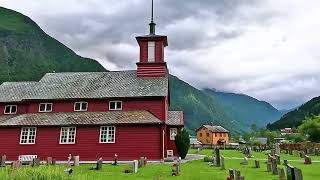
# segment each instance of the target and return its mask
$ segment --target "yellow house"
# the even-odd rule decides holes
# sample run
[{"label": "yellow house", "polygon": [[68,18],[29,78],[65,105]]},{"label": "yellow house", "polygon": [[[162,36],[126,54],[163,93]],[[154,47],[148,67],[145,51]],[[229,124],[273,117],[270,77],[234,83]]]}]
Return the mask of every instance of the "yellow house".
[{"label": "yellow house", "polygon": [[228,144],[229,140],[229,136],[228,135],[229,131],[220,126],[202,125],[204,126],[202,126],[196,130],[197,138],[197,140],[201,142],[203,144],[216,144],[223,143]]}]

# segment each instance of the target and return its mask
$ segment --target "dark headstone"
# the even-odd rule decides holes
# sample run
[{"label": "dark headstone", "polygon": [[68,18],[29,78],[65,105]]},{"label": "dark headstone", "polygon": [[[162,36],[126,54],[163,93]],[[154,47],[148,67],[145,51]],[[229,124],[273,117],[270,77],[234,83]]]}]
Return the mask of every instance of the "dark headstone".
[{"label": "dark headstone", "polygon": [[272,160],[272,172],[275,176],[276,175],[278,174],[277,167],[277,161],[275,157],[273,157]]},{"label": "dark headstone", "polygon": [[294,168],[294,174],[295,180],[303,180],[302,172],[301,169],[297,168]]},{"label": "dark headstone", "polygon": [[255,168],[260,168],[260,162],[257,160],[255,160]]},{"label": "dark headstone", "polygon": [[293,155],[293,150],[291,149],[289,149],[289,155]]},{"label": "dark headstone", "polygon": [[40,160],[38,158],[34,158],[32,161],[31,165],[32,167],[36,167],[40,165]]},{"label": "dark headstone", "polygon": [[312,164],[311,159],[308,155],[305,155],[304,160],[304,164]]},{"label": "dark headstone", "polygon": [[319,156],[320,152],[319,148],[315,148],[314,152],[315,150],[315,156]]},{"label": "dark headstone", "polygon": [[0,157],[1,158],[0,161],[0,167],[5,167],[6,157],[6,155],[4,155]]},{"label": "dark headstone", "polygon": [[241,174],[240,170],[235,170],[235,180],[240,180]]},{"label": "dark headstone", "polygon": [[285,178],[285,172],[283,168],[278,168],[279,180],[285,180],[286,176]]},{"label": "dark headstone", "polygon": [[272,167],[271,163],[268,162],[267,165],[267,170],[268,172],[272,172]]},{"label": "dark headstone", "polygon": [[282,165],[286,166],[288,164],[288,160],[284,160],[284,164]]},{"label": "dark headstone", "polygon": [[216,148],[215,151],[216,162],[216,166],[220,167],[220,152],[219,148]]},{"label": "dark headstone", "polygon": [[277,164],[280,165],[281,164],[280,155],[277,154],[275,155]]},{"label": "dark headstone", "polygon": [[294,167],[288,164],[286,167],[287,175],[287,180],[295,180],[294,169]]},{"label": "dark headstone", "polygon": [[96,165],[96,170],[101,170],[102,169],[103,161],[101,157],[97,162]]},{"label": "dark headstone", "polygon": [[235,179],[234,170],[233,169],[229,169],[229,178],[230,176],[231,180],[234,180]]}]

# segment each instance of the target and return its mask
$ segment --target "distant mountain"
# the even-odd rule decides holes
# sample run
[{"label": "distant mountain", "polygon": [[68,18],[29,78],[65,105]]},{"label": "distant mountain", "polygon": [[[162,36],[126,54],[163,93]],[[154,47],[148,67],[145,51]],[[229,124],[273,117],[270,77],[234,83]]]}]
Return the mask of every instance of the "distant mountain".
[{"label": "distant mountain", "polygon": [[284,113],[275,108],[270,104],[264,101],[260,101],[254,98],[247,95],[223,92],[219,92],[213,89],[204,89],[203,91],[212,97],[216,99],[220,103],[227,114],[230,117],[241,124],[241,127],[246,130],[250,130],[251,125],[254,124],[259,128],[264,128],[269,123],[271,123],[279,119]]},{"label": "distant mountain", "polygon": [[229,109],[226,109],[217,99],[204,92],[193,87],[187,83],[181,80],[174,76],[170,76],[171,107],[170,108],[174,110],[184,110],[186,128],[187,127],[190,131],[190,132],[194,133],[196,128],[197,128],[204,124],[211,124],[212,122],[216,125],[222,125],[227,129],[234,134],[241,133],[246,129],[248,129],[234,119],[228,116]]},{"label": "distant mountain", "polygon": [[45,73],[50,72],[85,71],[107,71],[97,61],[90,59],[81,57],[76,54],[70,49],[58,41],[48,35],[35,23],[29,18],[17,12],[4,8],[0,7],[0,84],[5,81],[19,81],[40,79]]},{"label": "distant mountain", "polygon": [[277,130],[282,128],[291,127],[298,127],[306,117],[309,117],[315,115],[320,115],[320,96],[314,98],[297,108],[289,112],[282,116],[280,120],[273,123],[267,125],[267,128],[271,130]]}]

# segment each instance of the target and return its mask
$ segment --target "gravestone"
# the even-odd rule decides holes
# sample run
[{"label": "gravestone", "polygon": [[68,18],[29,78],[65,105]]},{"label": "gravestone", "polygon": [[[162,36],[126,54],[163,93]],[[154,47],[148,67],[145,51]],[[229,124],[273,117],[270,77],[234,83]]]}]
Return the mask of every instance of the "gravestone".
[{"label": "gravestone", "polygon": [[70,167],[71,166],[72,156],[70,153],[68,157],[67,166]]},{"label": "gravestone", "polygon": [[283,168],[278,168],[279,180],[285,180],[286,176],[285,178],[285,172]]},{"label": "gravestone", "polygon": [[96,170],[101,170],[102,168],[103,162],[102,158],[99,158],[99,159],[96,164]]},{"label": "gravestone", "polygon": [[319,148],[315,148],[315,156],[319,156],[320,152]]},{"label": "gravestone", "polygon": [[272,168],[271,163],[268,162],[267,165],[267,170],[268,172],[272,172]]},{"label": "gravestone", "polygon": [[272,161],[272,157],[269,153],[268,155],[268,163],[271,163]]},{"label": "gravestone", "polygon": [[280,155],[277,154],[275,155],[277,164],[280,165],[281,164]]},{"label": "gravestone", "polygon": [[78,156],[73,156],[74,164],[74,166],[79,166],[80,164],[80,157]]},{"label": "gravestone", "polygon": [[11,168],[14,170],[18,169],[18,168],[22,165],[20,161],[13,161],[11,164]]},{"label": "gravestone", "polygon": [[216,148],[215,151],[216,162],[216,166],[220,167],[220,152],[219,148]]},{"label": "gravestone", "polygon": [[241,174],[240,170],[235,170],[235,180],[240,180]]},{"label": "gravestone", "polygon": [[294,174],[295,180],[303,180],[302,172],[301,169],[297,168],[294,168]]},{"label": "gravestone", "polygon": [[225,168],[225,160],[224,156],[221,156],[221,169],[224,170]]},{"label": "gravestone", "polygon": [[52,157],[47,157],[47,165],[52,165],[53,159],[52,161]]},{"label": "gravestone", "polygon": [[233,169],[229,169],[229,178],[230,176],[231,180],[234,180],[235,179],[234,170]]},{"label": "gravestone", "polygon": [[304,158],[305,154],[303,151],[300,151],[299,154],[300,158]]},{"label": "gravestone", "polygon": [[2,155],[4,156],[1,156],[0,163],[0,167],[5,167],[6,157],[6,155]]},{"label": "gravestone", "polygon": [[243,162],[239,163],[242,165],[248,165],[248,158],[246,157],[244,157]]},{"label": "gravestone", "polygon": [[274,148],[275,146],[275,154],[280,155],[280,143],[275,143]]},{"label": "gravestone", "polygon": [[312,164],[311,158],[307,155],[305,155],[304,160],[304,164]]},{"label": "gravestone", "polygon": [[32,167],[36,167],[40,165],[40,162],[38,158],[33,158],[31,165]]},{"label": "gravestone", "polygon": [[216,157],[213,157],[212,159],[214,167],[215,166],[217,165],[216,162]]},{"label": "gravestone", "polygon": [[240,176],[239,180],[245,180],[244,176]]},{"label": "gravestone", "polygon": [[289,155],[293,155],[293,150],[291,149],[289,149]]},{"label": "gravestone", "polygon": [[272,160],[272,172],[275,176],[276,175],[278,174],[277,167],[277,161],[275,157],[273,157]]},{"label": "gravestone", "polygon": [[138,168],[144,167],[143,166],[143,157],[140,157],[139,161],[138,159]]},{"label": "gravestone", "polygon": [[52,159],[52,165],[56,165],[56,159]]},{"label": "gravestone", "polygon": [[259,160],[255,160],[255,168],[260,168],[260,164]]},{"label": "gravestone", "polygon": [[288,164],[288,160],[284,160],[283,166],[284,164],[285,166]]},{"label": "gravestone", "polygon": [[294,167],[289,164],[286,166],[287,176],[287,180],[295,180],[294,169]]},{"label": "gravestone", "polygon": [[138,160],[134,160],[133,163],[133,173],[137,173],[138,171]]}]

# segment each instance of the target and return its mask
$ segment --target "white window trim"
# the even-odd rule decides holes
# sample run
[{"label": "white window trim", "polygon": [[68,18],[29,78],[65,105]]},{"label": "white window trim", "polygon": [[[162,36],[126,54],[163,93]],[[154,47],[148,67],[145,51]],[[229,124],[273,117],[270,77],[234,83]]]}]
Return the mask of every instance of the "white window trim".
[{"label": "white window trim", "polygon": [[[116,126],[101,126],[100,127],[99,142],[99,143],[104,144],[114,144],[116,141]],[[107,142],[109,141],[106,142],[102,142],[101,139],[102,128],[104,127],[108,127],[106,128],[110,127],[114,127],[114,141],[112,142]]]},{"label": "white window trim", "polygon": [[[109,101],[109,110],[112,111],[121,111],[123,108],[123,102],[122,101]],[[111,109],[111,103],[114,103],[112,102],[116,103],[115,105],[115,109]],[[121,108],[117,109],[117,105],[116,107],[117,103],[119,103],[120,102],[121,104]]]},{"label": "white window trim", "polygon": [[[75,102],[74,105],[74,111],[77,112],[84,112],[88,110],[88,105],[89,105],[88,102]],[[82,108],[82,105],[83,103],[86,103],[87,105],[85,110],[81,110]],[[81,104],[80,106],[80,110],[77,110],[76,109],[76,104],[79,103]]]},{"label": "white window trim", "polygon": [[[17,114],[18,109],[17,105],[6,105],[4,109],[4,114],[7,115]],[[12,107],[16,107],[16,112],[12,113],[12,111],[11,113]],[[10,113],[6,113],[6,108],[9,107],[10,107]]]},{"label": "white window trim", "polygon": [[155,51],[156,47],[155,49],[156,44],[155,41],[148,41],[148,62],[155,62]]},{"label": "white window trim", "polygon": [[[53,103],[39,103],[39,112],[52,112],[53,108]],[[41,107],[40,109],[41,105],[45,105],[45,110],[43,111],[41,111]],[[46,110],[48,105],[50,104],[51,106],[51,110],[48,111]]]},{"label": "white window trim", "polygon": [[[177,128],[170,128],[170,140],[175,140],[175,136],[176,136],[178,131]],[[175,131],[175,133],[176,133],[174,137],[172,135],[173,132],[171,131]]]},{"label": "white window trim", "polygon": [[[24,145],[36,144],[37,130],[37,128],[35,127],[22,127],[20,131],[20,139],[19,144]],[[35,128],[35,136],[34,143],[30,143],[26,142],[28,143],[23,143],[21,142],[22,138],[22,129],[24,128],[29,128],[27,129],[31,128]],[[27,141],[29,141],[29,132],[30,132],[28,129],[28,134]]]},{"label": "white window trim", "polygon": [[[76,143],[76,139],[77,129],[76,127],[61,127],[60,129],[60,133],[59,144],[75,144]],[[69,138],[69,129],[71,128],[75,128],[74,142],[69,142],[63,143],[65,142],[61,142],[62,134],[62,129],[64,128],[68,128],[67,135],[67,141]]]}]

